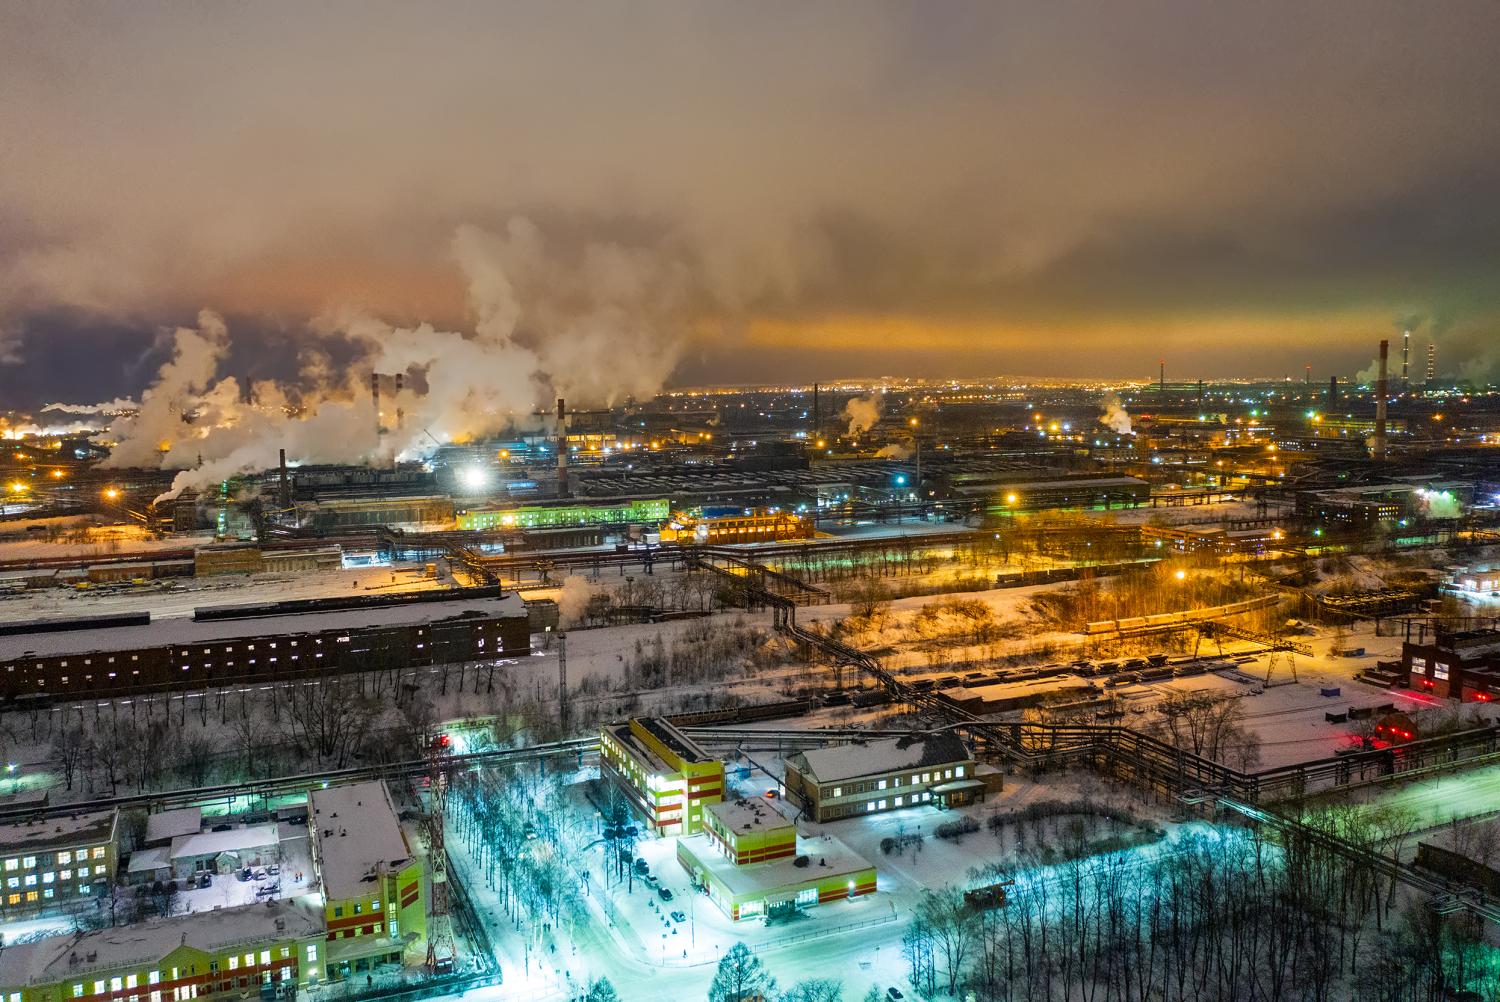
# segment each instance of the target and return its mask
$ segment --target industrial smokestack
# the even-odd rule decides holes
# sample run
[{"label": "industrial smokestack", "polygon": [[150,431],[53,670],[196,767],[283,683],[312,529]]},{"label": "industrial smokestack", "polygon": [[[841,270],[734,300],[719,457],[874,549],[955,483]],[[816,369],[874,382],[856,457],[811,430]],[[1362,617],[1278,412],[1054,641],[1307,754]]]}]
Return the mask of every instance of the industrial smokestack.
[{"label": "industrial smokestack", "polygon": [[1304,382],[1306,386],[1311,387],[1311,371],[1312,367],[1310,364],[1305,367],[1305,378]]},{"label": "industrial smokestack", "polygon": [[372,371],[370,380],[371,386],[372,402],[374,408],[377,434],[382,436],[385,432],[381,412],[380,385],[380,374]]},{"label": "industrial smokestack", "polygon": [[1197,392],[1197,400],[1199,405],[1202,405],[1204,398],[1204,381],[1201,377],[1198,381]]},{"label": "industrial smokestack", "polygon": [[1409,368],[1411,331],[1407,330],[1403,332],[1402,363],[1401,378],[1403,386],[1409,385]]},{"label": "industrial smokestack", "polygon": [[291,505],[291,494],[285,448],[280,448],[279,453],[279,504],[282,509],[289,509]]},{"label": "industrial smokestack", "polygon": [[402,396],[404,385],[404,373],[396,373],[394,377],[394,391],[396,402],[396,414],[395,427],[398,432],[404,429],[404,408],[402,404]]},{"label": "industrial smokestack", "polygon": [[568,446],[565,419],[565,402],[563,398],[558,398],[556,402],[557,446],[557,463],[558,497],[569,497],[567,462]]},{"label": "industrial smokestack", "polygon": [[1378,376],[1376,388],[1376,420],[1373,453],[1373,457],[1376,462],[1384,462],[1387,454],[1386,428],[1388,387],[1388,340],[1381,340],[1379,348]]},{"label": "industrial smokestack", "polygon": [[1338,401],[1338,382],[1336,374],[1330,377],[1328,393],[1327,406],[1331,409],[1336,408]]},{"label": "industrial smokestack", "polygon": [[1436,362],[1436,344],[1430,341],[1427,346],[1427,350],[1425,374],[1425,384],[1430,385],[1435,383],[1437,375]]},{"label": "industrial smokestack", "polygon": [[1163,359],[1159,363],[1159,392],[1164,394],[1165,390],[1165,364]]},{"label": "industrial smokestack", "polygon": [[820,399],[819,392],[820,388],[818,383],[813,383],[813,390],[811,424],[811,430],[815,436],[818,431],[820,426]]}]

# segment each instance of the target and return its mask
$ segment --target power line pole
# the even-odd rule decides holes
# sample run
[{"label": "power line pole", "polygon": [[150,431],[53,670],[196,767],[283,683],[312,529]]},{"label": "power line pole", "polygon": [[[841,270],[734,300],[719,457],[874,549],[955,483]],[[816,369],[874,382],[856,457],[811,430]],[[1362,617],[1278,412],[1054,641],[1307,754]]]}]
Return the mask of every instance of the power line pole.
[{"label": "power line pole", "polygon": [[566,657],[566,633],[559,633],[559,678],[558,691],[560,736],[564,737],[568,734],[569,718],[569,708]]}]

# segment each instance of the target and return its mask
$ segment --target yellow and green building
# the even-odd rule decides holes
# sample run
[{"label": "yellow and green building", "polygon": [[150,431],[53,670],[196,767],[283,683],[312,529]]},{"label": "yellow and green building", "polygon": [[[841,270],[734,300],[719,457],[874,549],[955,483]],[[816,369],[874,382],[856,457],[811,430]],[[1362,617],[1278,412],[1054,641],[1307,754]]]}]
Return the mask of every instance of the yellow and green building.
[{"label": "yellow and green building", "polygon": [[202,996],[236,999],[272,994],[280,998],[293,998],[297,990],[321,979],[326,930],[320,908],[304,901],[278,901],[154,920],[10,945],[0,955],[0,993],[7,1002],[180,1002]]},{"label": "yellow and green building", "polygon": [[661,525],[671,516],[670,501],[665,498],[646,499],[605,499],[585,501],[564,501],[466,510],[456,514],[457,529],[463,530],[555,528],[590,525]]},{"label": "yellow and green building", "polygon": [[323,923],[326,930],[324,958],[327,979],[336,980],[363,974],[385,963],[413,966],[426,961],[427,931],[425,862],[410,847],[385,783],[375,781],[312,791],[308,801],[314,865],[322,888]]},{"label": "yellow and green building", "polygon": [[623,723],[608,725],[601,731],[600,756],[602,771],[619,786],[646,822],[647,829],[657,836],[691,835],[704,829],[704,808],[724,800],[724,763],[663,718],[637,717]]},{"label": "yellow and green building", "polygon": [[676,857],[693,881],[733,921],[807,910],[828,903],[874,893],[878,882],[874,866],[833,836],[799,837],[794,822],[781,813],[770,800],[747,798],[718,803],[707,807],[704,833],[679,840]]}]

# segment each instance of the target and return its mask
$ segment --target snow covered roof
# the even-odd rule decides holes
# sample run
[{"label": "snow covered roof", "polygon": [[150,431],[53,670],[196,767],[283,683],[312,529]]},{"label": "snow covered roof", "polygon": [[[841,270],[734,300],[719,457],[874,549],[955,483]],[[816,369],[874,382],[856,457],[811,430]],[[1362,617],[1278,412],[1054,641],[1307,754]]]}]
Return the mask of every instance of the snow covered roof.
[{"label": "snow covered roof", "polygon": [[0,986],[14,988],[26,985],[45,985],[135,965],[145,966],[156,963],[178,948],[185,946],[216,954],[242,945],[256,945],[321,936],[326,928],[321,909],[299,901],[275,901],[237,908],[221,909],[62,936],[7,947],[0,955]]},{"label": "snow covered roof", "polygon": [[[706,870],[736,898],[764,895],[769,898],[791,897],[801,887],[840,877],[850,877],[874,868],[870,862],[835,837],[828,835],[797,839],[796,855],[765,862],[739,865],[714,848],[706,835],[699,834],[679,839],[679,851],[684,851]],[[794,860],[806,856],[809,865],[799,867]]]},{"label": "snow covered roof", "polygon": [[899,771],[968,761],[971,757],[968,750],[957,736],[950,733],[912,735],[872,742],[837,745],[805,751],[789,758],[787,764],[819,783],[842,781],[868,776],[877,776]]},{"label": "snow covered roof", "polygon": [[725,830],[735,833],[770,830],[789,826],[794,823],[777,807],[775,802],[758,797],[722,801],[707,805],[704,809],[716,818]]},{"label": "snow covered roof", "polygon": [[117,812],[111,811],[85,812],[73,815],[4,825],[0,827],[0,852],[15,851],[25,848],[36,848],[56,844],[64,848],[72,848],[74,843],[97,843],[113,839]]},{"label": "snow covered roof", "polygon": [[127,870],[131,874],[152,872],[168,868],[170,864],[170,847],[163,845],[138,850],[131,855]]},{"label": "snow covered roof", "polygon": [[526,617],[525,602],[513,592],[498,597],[458,598],[450,600],[401,603],[360,608],[205,621],[183,618],[163,618],[144,625],[127,625],[101,629],[28,633],[0,636],[0,663],[26,656],[46,657],[101,652],[116,652],[168,646],[217,643],[253,637],[381,627],[425,625],[466,615],[492,617]]},{"label": "snow covered roof", "polygon": [[148,816],[145,839],[147,845],[169,841],[179,836],[191,834],[201,831],[202,825],[202,811],[198,806],[154,813]]},{"label": "snow covered roof", "polygon": [[171,844],[171,859],[181,859],[214,856],[224,852],[236,852],[279,845],[278,825],[271,823],[240,828],[232,828],[221,831],[198,832],[173,838]]},{"label": "snow covered roof", "polygon": [[398,868],[406,865],[413,855],[403,833],[386,785],[380,780],[313,791],[310,796],[311,814],[309,821],[326,900],[332,901],[365,896],[372,891],[372,881],[378,867]]}]

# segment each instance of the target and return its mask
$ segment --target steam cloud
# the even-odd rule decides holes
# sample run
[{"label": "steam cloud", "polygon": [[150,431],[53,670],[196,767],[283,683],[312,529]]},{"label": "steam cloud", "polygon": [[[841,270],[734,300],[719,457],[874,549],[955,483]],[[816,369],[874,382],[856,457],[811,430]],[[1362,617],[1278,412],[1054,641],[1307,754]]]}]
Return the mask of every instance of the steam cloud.
[{"label": "steam cloud", "polygon": [[60,402],[49,403],[41,409],[43,413],[54,412],[77,415],[104,415],[136,410],[139,406],[136,401],[128,398],[118,398],[113,400],[90,404],[79,404]]},{"label": "steam cloud", "polygon": [[892,443],[884,446],[876,452],[875,458],[904,461],[912,457],[912,450],[899,444]]},{"label": "steam cloud", "polygon": [[850,399],[843,408],[843,414],[848,423],[846,433],[850,438],[872,429],[879,420],[883,411],[883,402],[879,394],[872,393],[866,396]]},{"label": "steam cloud", "polygon": [[1101,401],[1104,411],[1099,419],[1099,423],[1109,427],[1118,434],[1125,435],[1133,433],[1133,427],[1132,420],[1118,395],[1110,393]]},{"label": "steam cloud", "polygon": [[593,594],[593,589],[587,579],[578,575],[569,575],[562,583],[558,596],[559,621],[563,627],[573,626],[583,622],[589,601]]},{"label": "steam cloud", "polygon": [[[358,462],[414,456],[435,440],[461,440],[506,428],[559,395],[597,406],[656,392],[675,366],[686,342],[692,271],[663,248],[591,243],[569,260],[549,250],[535,225],[518,216],[500,234],[462,226],[453,239],[453,257],[466,280],[472,331],[446,331],[425,323],[405,329],[359,311],[323,318],[314,324],[314,335],[353,343],[358,357],[337,375],[316,343],[303,352],[300,378],[290,386],[263,380],[243,388],[237,378],[219,373],[232,339],[223,319],[209,310],[200,314],[196,328],[179,328],[172,336],[172,353],[133,413],[116,419],[108,431],[116,443],[109,466],[191,466],[175,478],[171,493],[216,482],[236,473],[268,468],[282,447],[293,462]],[[368,383],[371,372],[405,376],[406,393],[387,406],[404,410],[399,428],[389,410],[379,422],[389,433],[380,435]]]}]

